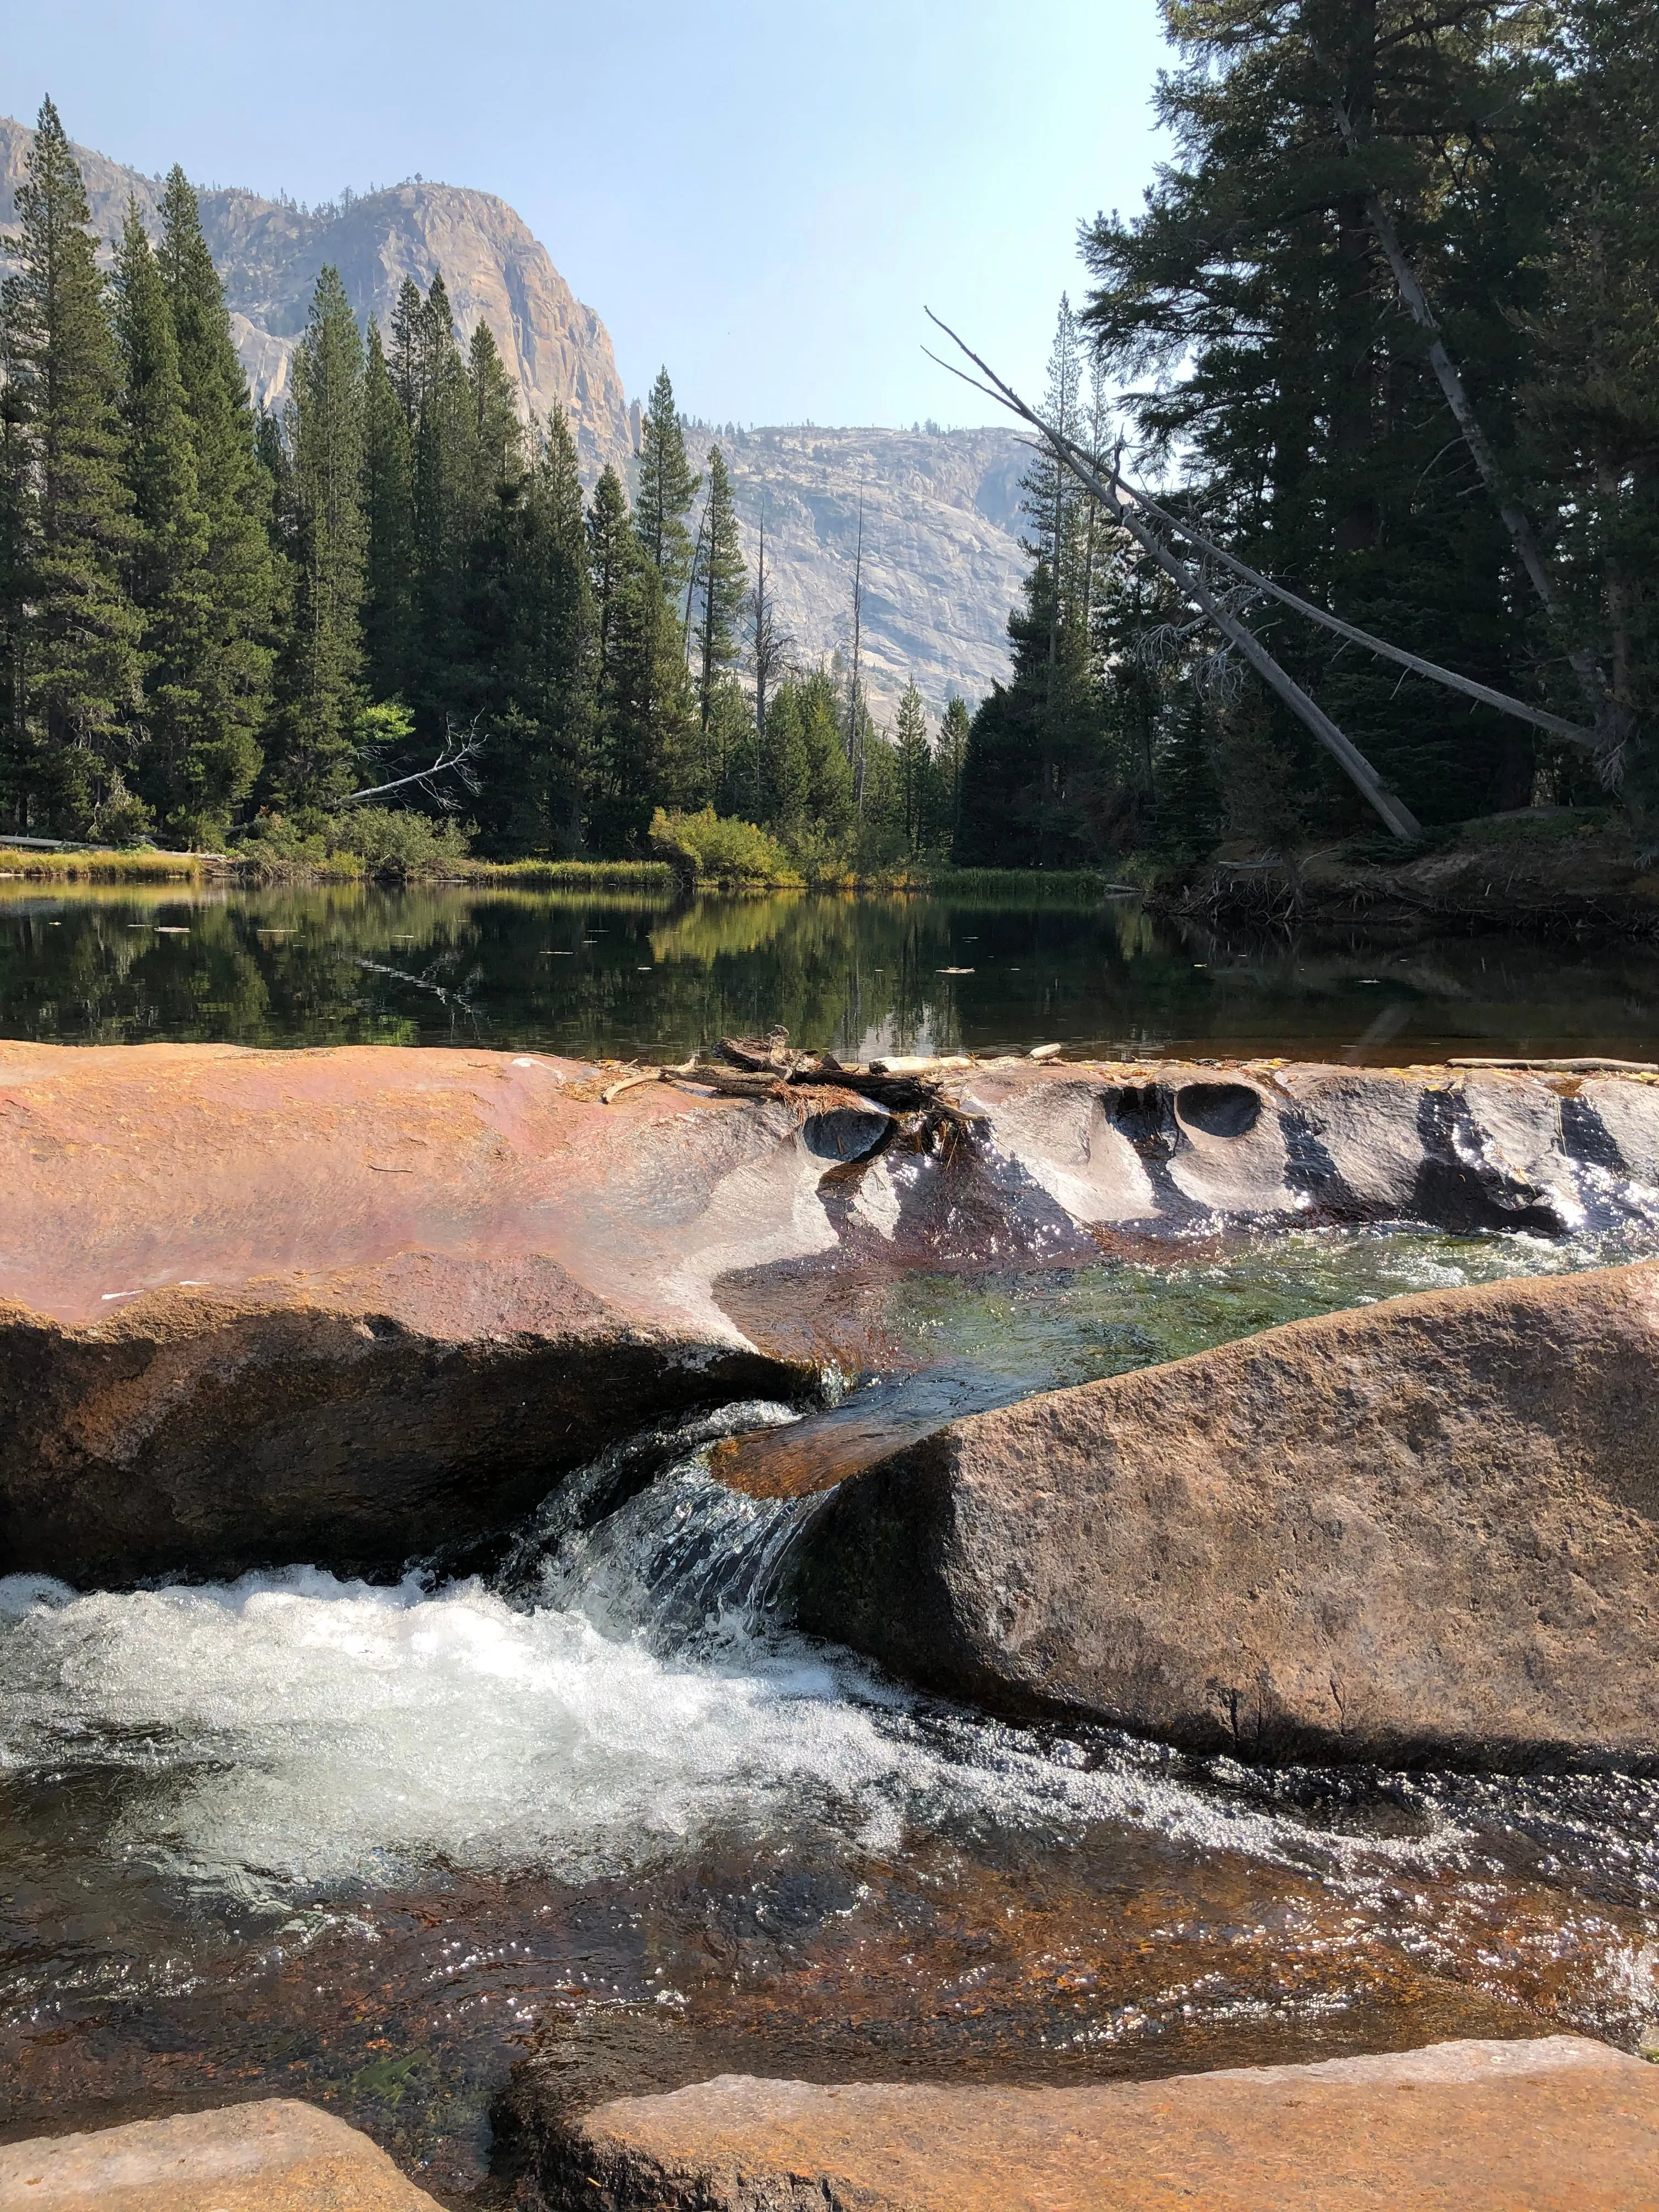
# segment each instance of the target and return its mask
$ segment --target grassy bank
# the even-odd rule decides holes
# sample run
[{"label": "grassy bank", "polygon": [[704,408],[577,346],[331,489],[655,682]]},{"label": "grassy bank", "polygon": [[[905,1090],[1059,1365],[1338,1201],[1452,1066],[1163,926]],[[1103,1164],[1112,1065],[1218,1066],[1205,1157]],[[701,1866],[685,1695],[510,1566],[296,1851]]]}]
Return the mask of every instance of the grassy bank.
[{"label": "grassy bank", "polygon": [[210,880],[295,884],[447,883],[510,889],[671,896],[681,886],[702,891],[764,894],[800,890],[874,896],[915,896],[1029,904],[1093,902],[1104,894],[1104,879],[1089,871],[1032,872],[908,865],[860,876],[847,871],[806,880],[794,869],[738,875],[678,867],[667,860],[527,860],[496,863],[448,849],[412,863],[341,851],[305,855],[253,843],[222,855],[168,853],[142,848],[44,851],[0,846],[0,875],[46,883],[148,884]]},{"label": "grassy bank", "polygon": [[225,876],[228,864],[219,856],[159,852],[146,849],[89,848],[84,850],[48,851],[7,847],[0,842],[0,875],[49,882],[145,883],[201,880],[210,875]]}]

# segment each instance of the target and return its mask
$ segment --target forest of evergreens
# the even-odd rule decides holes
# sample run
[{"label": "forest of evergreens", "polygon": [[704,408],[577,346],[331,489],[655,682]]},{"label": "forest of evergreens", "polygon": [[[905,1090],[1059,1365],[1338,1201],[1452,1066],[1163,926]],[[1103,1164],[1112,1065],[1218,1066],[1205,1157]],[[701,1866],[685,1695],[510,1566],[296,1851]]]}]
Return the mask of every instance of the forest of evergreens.
[{"label": "forest of evergreens", "polygon": [[[852,667],[798,668],[759,564],[749,574],[720,447],[691,455],[665,371],[645,411],[634,495],[611,469],[585,495],[566,422],[524,422],[487,325],[459,344],[441,276],[404,285],[388,329],[359,327],[336,270],[320,272],[282,417],[253,411],[191,186],[173,171],[154,240],[132,210],[106,272],[67,137],[48,102],[33,145],[0,322],[0,828],[22,834],[299,850],[365,793],[417,818],[458,815],[489,856],[642,854],[659,808],[742,818],[769,829],[807,875],[950,854],[963,865],[1074,869],[1136,851],[1180,867],[1225,842],[1291,848],[1365,828],[1364,805],[1307,734],[1058,465],[1036,458],[1026,484],[1032,570],[1010,625],[1012,673],[972,716],[957,699],[935,729],[913,687],[888,731],[875,726]],[[1176,60],[1156,95],[1175,148],[1139,214],[1099,216],[1082,235],[1093,287],[1079,313],[1062,302],[1044,414],[1103,456],[1127,428],[1129,464],[1238,556],[1354,623],[1606,733],[1599,757],[1411,677],[1247,594],[1231,600],[1426,824],[1615,793],[1639,816],[1659,801],[1652,737],[1659,421],[1659,0],[1163,0]],[[1437,313],[1503,477],[1544,545],[1557,605],[1542,607],[1455,422],[1374,230],[1370,195],[1383,201]]]},{"label": "forest of evergreens", "polygon": [[[958,703],[936,738],[914,689],[902,701],[890,740],[847,674],[793,668],[763,575],[750,586],[720,447],[694,469],[665,371],[645,412],[635,503],[613,469],[585,497],[563,416],[525,425],[487,324],[460,349],[441,276],[404,286],[389,331],[360,329],[336,270],[320,271],[283,416],[254,414],[191,185],[176,168],[167,183],[157,241],[131,210],[108,275],[100,269],[82,179],[52,104],[40,113],[0,322],[0,827],[21,834],[219,845],[236,833],[276,855],[306,852],[364,790],[410,810],[460,810],[477,849],[497,857],[645,853],[657,809],[744,816],[778,831],[811,869],[881,865],[947,842],[968,718]],[[370,854],[387,834],[385,805],[358,814]],[[447,753],[460,764],[428,782],[404,781]]]},{"label": "forest of evergreens", "polygon": [[[1175,149],[1137,215],[1102,215],[1082,234],[1094,286],[1078,315],[1063,306],[1043,411],[1080,444],[1108,453],[1126,411],[1134,473],[1162,483],[1230,551],[1351,621],[1472,678],[1612,734],[1601,759],[1394,668],[1257,599],[1246,617],[1427,825],[1553,800],[1620,799],[1641,816],[1659,803],[1653,722],[1659,666],[1659,9],[1648,0],[1163,0],[1176,58],[1156,96]],[[1227,839],[1291,848],[1378,824],[1312,739],[1060,471],[1041,463],[1032,477],[1034,568],[1012,627],[1012,676],[978,711],[963,775],[957,856],[970,862],[1056,866],[1145,846],[1174,866]],[[1560,608],[1546,616],[1460,433],[1366,215],[1374,186],[1444,329],[1504,481],[1541,539]],[[1358,154],[1345,148],[1336,103],[1352,124]]]}]

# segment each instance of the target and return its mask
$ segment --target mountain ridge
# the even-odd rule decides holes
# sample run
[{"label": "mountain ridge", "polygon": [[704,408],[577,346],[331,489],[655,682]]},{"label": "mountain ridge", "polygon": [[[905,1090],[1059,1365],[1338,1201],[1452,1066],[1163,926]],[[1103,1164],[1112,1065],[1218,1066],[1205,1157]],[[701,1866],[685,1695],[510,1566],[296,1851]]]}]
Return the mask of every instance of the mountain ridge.
[{"label": "mountain ridge", "polygon": [[[875,712],[888,716],[912,678],[936,714],[953,694],[975,701],[1006,672],[1006,620],[1026,566],[1019,539],[1018,480],[1026,456],[1018,433],[996,428],[947,431],[794,425],[721,431],[689,425],[687,447],[700,472],[718,441],[732,470],[746,558],[753,575],[762,514],[766,517],[769,578],[799,661],[806,667],[849,646],[860,507],[864,519],[864,598],[860,665]],[[488,321],[527,415],[566,410],[588,483],[608,465],[631,478],[636,430],[609,333],[599,313],[578,301],[540,241],[505,200],[481,191],[415,179],[312,210],[240,187],[198,187],[204,234],[225,284],[234,335],[256,404],[280,409],[318,270],[333,262],[360,320],[374,314],[385,327],[405,276],[425,286],[441,270],[464,343],[480,320]],[[152,231],[158,229],[163,181],[76,144],[95,231],[112,241],[131,195]],[[0,117],[0,234],[11,227],[33,131]]]}]

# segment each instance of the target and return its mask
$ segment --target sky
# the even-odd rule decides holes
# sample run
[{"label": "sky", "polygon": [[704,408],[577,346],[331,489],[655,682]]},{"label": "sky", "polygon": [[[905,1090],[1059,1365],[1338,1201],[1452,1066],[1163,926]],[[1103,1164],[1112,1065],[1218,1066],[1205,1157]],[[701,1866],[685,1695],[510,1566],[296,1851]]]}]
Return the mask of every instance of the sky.
[{"label": "sky", "polygon": [[1149,99],[1164,52],[1155,0],[293,0],[278,10],[226,6],[223,0],[54,0],[14,10],[0,53],[0,109],[30,123],[50,92],[73,139],[147,172],[180,162],[194,180],[318,201],[417,174],[499,194],[526,220],[574,290],[607,323],[628,392],[641,396],[665,362],[683,410],[718,422],[881,424],[983,422],[995,410],[925,359],[925,303],[946,317],[1015,383],[1038,389],[1060,293],[1085,291],[1076,228],[1101,208],[1135,208],[1158,155]]}]

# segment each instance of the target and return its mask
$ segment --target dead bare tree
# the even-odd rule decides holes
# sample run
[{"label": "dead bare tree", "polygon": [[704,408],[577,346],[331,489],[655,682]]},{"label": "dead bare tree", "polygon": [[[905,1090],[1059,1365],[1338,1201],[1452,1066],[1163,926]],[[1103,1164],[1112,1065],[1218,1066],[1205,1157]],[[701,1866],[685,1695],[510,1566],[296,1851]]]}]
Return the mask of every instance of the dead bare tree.
[{"label": "dead bare tree", "polygon": [[[1123,484],[1115,465],[1104,479],[1085,459],[1073,442],[1046,423],[955,331],[928,310],[929,316],[991,381],[975,387],[1018,415],[1041,434],[1056,456],[1094,496],[1113,509],[1121,526],[1236,647],[1337,762],[1395,836],[1407,842],[1420,836],[1420,825],[1401,799],[1386,789],[1372,764],[1265,647],[1259,638],[1223,605],[1199,573],[1178,558],[1164,536],[1148,527],[1138,511],[1138,497]],[[977,381],[943,361],[939,363],[972,385]]]},{"label": "dead bare tree", "polygon": [[[1171,513],[1123,479],[1116,459],[1102,472],[1091,456],[1036,414],[950,327],[928,310],[930,318],[990,380],[988,386],[943,361],[942,365],[1029,422],[1079,477],[1113,507],[1121,525],[1207,614],[1201,583],[1160,543],[1131,518],[1133,509],[1170,535],[1184,539],[1201,557],[1217,562],[1251,586],[1350,641],[1441,684],[1587,748],[1605,763],[1615,759],[1621,731],[1607,716],[1598,713],[1597,726],[1591,729],[1468,678],[1344,621],[1267,577],[1217,544],[1188,520]],[[1347,757],[1363,763],[1369,781],[1376,782],[1375,772],[1339,731],[1335,744],[1327,732],[1336,727],[1279,666],[1255,637],[1218,618],[1227,610],[1218,609],[1212,620],[1342,763],[1374,805],[1377,803]]]},{"label": "dead bare tree", "polygon": [[438,789],[434,779],[453,773],[468,791],[475,795],[481,787],[481,779],[470,763],[482,753],[486,741],[475,721],[465,740],[459,740],[453,728],[448,729],[438,756],[429,766],[382,783],[358,789],[347,795],[341,804],[350,804],[418,785],[434,801],[447,811],[453,811],[455,800]]}]

